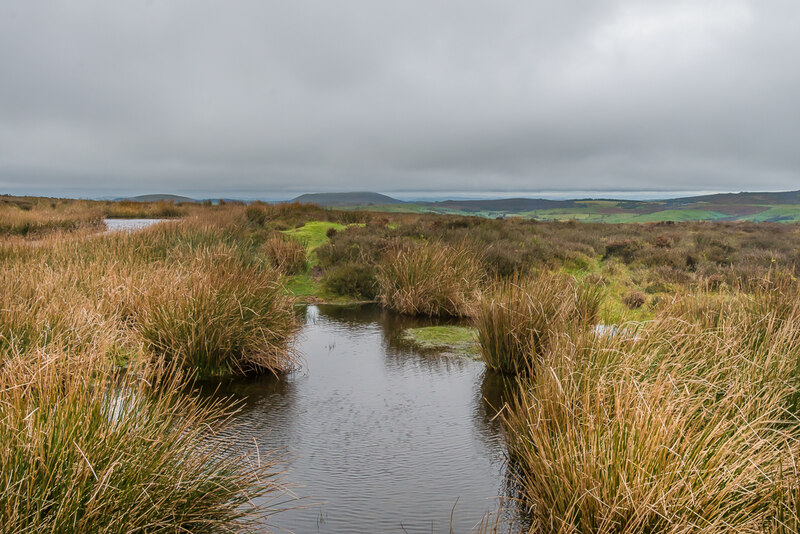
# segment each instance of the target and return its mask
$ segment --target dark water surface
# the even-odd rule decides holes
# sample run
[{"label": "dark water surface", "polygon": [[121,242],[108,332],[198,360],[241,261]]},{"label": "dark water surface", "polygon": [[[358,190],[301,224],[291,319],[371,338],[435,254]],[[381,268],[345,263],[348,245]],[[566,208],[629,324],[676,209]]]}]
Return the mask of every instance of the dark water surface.
[{"label": "dark water surface", "polygon": [[303,533],[416,533],[449,532],[451,510],[456,506],[453,525],[455,533],[468,532],[486,512],[495,511],[506,485],[504,440],[492,406],[500,406],[504,386],[501,378],[486,372],[483,364],[466,358],[419,353],[397,339],[403,328],[428,324],[391,314],[373,306],[352,308],[308,306],[299,347],[307,361],[306,368],[280,380],[270,377],[224,384],[218,393],[246,400],[233,433],[225,437],[253,450],[255,442],[261,451],[282,449],[287,458],[288,479],[297,495],[310,497],[301,502],[306,508],[282,512],[272,517],[269,524],[276,530]]}]

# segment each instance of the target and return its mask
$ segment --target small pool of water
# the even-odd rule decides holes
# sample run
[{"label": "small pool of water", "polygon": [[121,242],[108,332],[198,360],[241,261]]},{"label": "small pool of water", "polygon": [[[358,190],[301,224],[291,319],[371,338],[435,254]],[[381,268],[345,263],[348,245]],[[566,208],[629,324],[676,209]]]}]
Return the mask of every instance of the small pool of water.
[{"label": "small pool of water", "polygon": [[223,383],[214,394],[244,399],[242,410],[237,414],[235,429],[221,438],[252,450],[256,443],[260,451],[280,449],[287,458],[288,479],[297,495],[309,497],[298,504],[305,507],[282,512],[269,519],[273,529],[298,533],[450,533],[450,518],[454,505],[453,532],[467,533],[485,513],[497,510],[498,498],[507,493],[506,448],[493,406],[501,406],[505,393],[504,379],[485,370],[483,363],[471,359],[417,352],[399,338],[403,329],[432,323],[397,316],[372,305],[352,308],[308,306],[298,345],[307,362],[305,368],[279,380],[271,377]]},{"label": "small pool of water", "polygon": [[135,231],[152,225],[164,221],[164,219],[116,219],[106,218],[104,221],[106,225],[106,233],[121,231]]}]

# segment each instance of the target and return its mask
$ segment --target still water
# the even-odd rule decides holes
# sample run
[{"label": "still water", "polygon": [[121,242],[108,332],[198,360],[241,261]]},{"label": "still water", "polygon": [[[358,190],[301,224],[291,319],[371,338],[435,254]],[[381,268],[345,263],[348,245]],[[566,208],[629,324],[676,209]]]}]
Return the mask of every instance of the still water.
[{"label": "still water", "polygon": [[106,225],[106,232],[131,231],[139,230],[163,221],[163,219],[116,219],[106,218],[104,221]]},{"label": "still water", "polygon": [[272,529],[298,533],[412,533],[449,532],[451,511],[455,505],[453,520],[454,533],[468,532],[486,512],[496,511],[499,496],[506,494],[506,450],[493,406],[501,405],[505,388],[502,378],[486,371],[482,363],[465,358],[417,352],[397,338],[404,328],[432,324],[388,313],[375,306],[332,307],[308,306],[298,347],[307,361],[303,369],[279,380],[269,377],[223,384],[216,394],[245,400],[234,430],[222,439],[234,441],[244,448],[283,451],[287,476],[295,494],[308,497],[299,503],[303,508],[278,513],[269,520]]}]

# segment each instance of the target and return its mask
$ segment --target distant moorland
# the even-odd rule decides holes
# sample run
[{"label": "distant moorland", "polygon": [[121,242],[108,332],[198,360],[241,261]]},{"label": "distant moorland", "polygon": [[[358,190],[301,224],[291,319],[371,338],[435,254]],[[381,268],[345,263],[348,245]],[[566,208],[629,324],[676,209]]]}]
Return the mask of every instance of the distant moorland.
[{"label": "distant moorland", "polygon": [[800,222],[800,191],[786,192],[758,192],[730,193],[647,201],[603,199],[552,200],[537,198],[519,198],[472,200],[448,200],[436,202],[404,202],[378,193],[317,193],[297,197],[294,201],[344,209],[354,209],[387,212],[432,213],[462,215],[472,215],[491,218],[502,217],[518,217],[542,220],[574,220],[588,222],[623,223],[670,221],[695,221],[716,220],[720,221],[789,222]]}]

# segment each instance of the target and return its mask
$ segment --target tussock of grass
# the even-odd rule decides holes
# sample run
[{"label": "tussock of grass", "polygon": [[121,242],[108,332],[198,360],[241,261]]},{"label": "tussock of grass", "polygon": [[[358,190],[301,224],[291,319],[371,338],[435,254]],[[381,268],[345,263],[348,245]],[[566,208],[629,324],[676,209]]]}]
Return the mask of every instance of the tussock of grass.
[{"label": "tussock of grass", "polygon": [[[82,348],[111,331],[125,344],[144,344],[155,357],[165,356],[183,362],[188,370],[200,376],[281,371],[294,365],[290,342],[296,330],[291,301],[285,291],[280,273],[265,264],[257,246],[239,224],[240,214],[234,212],[227,218],[216,215],[204,220],[190,219],[131,234],[44,240],[35,246],[9,245],[3,249],[8,260],[0,266],[0,279],[7,290],[0,294],[0,345],[20,350],[46,346],[55,335],[72,348]],[[123,346],[113,349],[117,352],[131,352]]]},{"label": "tussock of grass", "polygon": [[476,300],[484,276],[475,253],[466,247],[453,247],[432,242],[424,245],[401,249],[388,255],[379,268],[378,275],[379,297],[383,305],[401,313],[411,315],[442,316],[464,316],[469,315]]},{"label": "tussock of grass", "polygon": [[308,264],[305,247],[298,242],[290,238],[284,238],[279,235],[268,238],[262,246],[263,252],[269,262],[272,266],[285,274],[297,274],[305,271]]},{"label": "tussock of grass", "polygon": [[588,283],[580,284],[571,277],[557,273],[545,272],[535,277],[519,277],[498,282],[496,289],[483,295],[477,306],[474,319],[478,332],[481,356],[488,368],[507,373],[515,373],[531,369],[535,361],[544,357],[560,336],[587,330],[596,323],[602,296],[599,286]]},{"label": "tussock of grass", "polygon": [[276,371],[294,363],[289,348],[296,325],[279,273],[259,260],[256,247],[232,213],[227,216],[169,224],[134,234],[81,236],[49,235],[33,243],[16,240],[0,241],[0,411],[0,529],[4,532],[247,532],[250,520],[274,512],[253,506],[253,500],[282,492],[275,478],[275,462],[265,450],[252,460],[233,453],[214,435],[227,426],[233,405],[196,400],[180,376]]},{"label": "tussock of grass", "polygon": [[131,319],[134,331],[141,335],[156,356],[180,361],[184,368],[193,370],[202,377],[218,374],[244,374],[285,370],[294,363],[290,344],[297,327],[290,301],[285,292],[277,272],[270,269],[241,265],[224,249],[219,252],[206,254],[175,264],[155,265],[135,278]]}]

